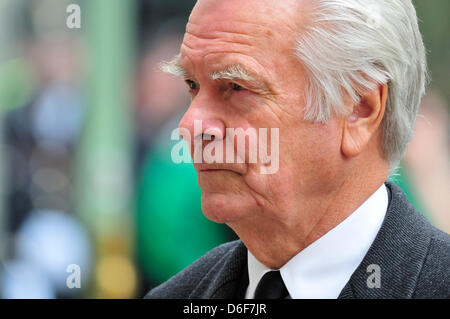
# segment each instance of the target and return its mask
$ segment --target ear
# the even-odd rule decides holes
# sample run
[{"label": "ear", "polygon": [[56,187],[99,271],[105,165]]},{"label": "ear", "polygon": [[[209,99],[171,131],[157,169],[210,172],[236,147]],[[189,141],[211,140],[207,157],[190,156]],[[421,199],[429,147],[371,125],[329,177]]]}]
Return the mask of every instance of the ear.
[{"label": "ear", "polygon": [[378,129],[382,121],[384,115],[388,93],[388,89],[387,84],[380,84],[374,89],[368,92],[363,96],[358,104],[353,104],[353,108],[351,114],[345,118],[341,147],[341,152],[347,157],[354,157],[360,154],[365,148]]}]

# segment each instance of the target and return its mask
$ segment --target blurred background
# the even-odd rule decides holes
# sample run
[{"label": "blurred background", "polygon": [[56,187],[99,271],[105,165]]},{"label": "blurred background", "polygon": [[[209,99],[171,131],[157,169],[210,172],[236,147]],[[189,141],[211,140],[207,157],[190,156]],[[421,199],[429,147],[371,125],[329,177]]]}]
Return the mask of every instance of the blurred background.
[{"label": "blurred background", "polygon": [[[212,248],[237,237],[226,226],[214,224],[203,217],[200,206],[200,190],[197,185],[195,169],[189,164],[173,164],[170,154],[173,143],[170,134],[189,105],[189,98],[182,82],[158,71],[159,63],[178,53],[187,19],[195,0],[0,0],[0,297],[5,298],[142,298],[149,289],[166,280]],[[450,232],[450,63],[450,0],[421,1],[416,3],[421,28],[427,48],[432,81],[422,105],[415,135],[400,170],[390,178],[403,188],[414,205],[438,228]]]}]

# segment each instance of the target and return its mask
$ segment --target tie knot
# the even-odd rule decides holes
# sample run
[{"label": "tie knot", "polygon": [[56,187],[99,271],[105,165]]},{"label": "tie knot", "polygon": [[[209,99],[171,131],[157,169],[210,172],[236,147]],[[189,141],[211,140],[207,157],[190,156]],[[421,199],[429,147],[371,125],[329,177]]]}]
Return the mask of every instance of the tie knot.
[{"label": "tie knot", "polygon": [[281,276],[280,271],[269,271],[263,276],[258,285],[255,291],[254,299],[282,299],[286,298],[289,294],[283,281]]}]

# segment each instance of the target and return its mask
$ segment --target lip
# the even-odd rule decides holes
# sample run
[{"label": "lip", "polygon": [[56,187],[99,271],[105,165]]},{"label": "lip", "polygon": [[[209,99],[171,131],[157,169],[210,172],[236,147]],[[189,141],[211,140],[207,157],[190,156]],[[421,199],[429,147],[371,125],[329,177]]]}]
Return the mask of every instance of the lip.
[{"label": "lip", "polygon": [[245,164],[210,164],[200,163],[198,164],[194,164],[194,168],[199,172],[223,172],[227,171],[236,173],[242,176],[245,172]]}]

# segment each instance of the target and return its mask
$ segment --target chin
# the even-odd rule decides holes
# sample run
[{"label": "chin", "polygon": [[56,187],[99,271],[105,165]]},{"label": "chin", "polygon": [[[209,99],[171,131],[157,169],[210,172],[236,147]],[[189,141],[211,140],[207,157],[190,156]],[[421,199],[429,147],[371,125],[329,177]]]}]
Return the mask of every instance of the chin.
[{"label": "chin", "polygon": [[201,200],[202,211],[206,218],[217,223],[228,223],[235,222],[249,214],[254,208],[254,204],[250,204],[249,200],[245,198],[240,194],[231,194],[209,193],[202,193]]}]

